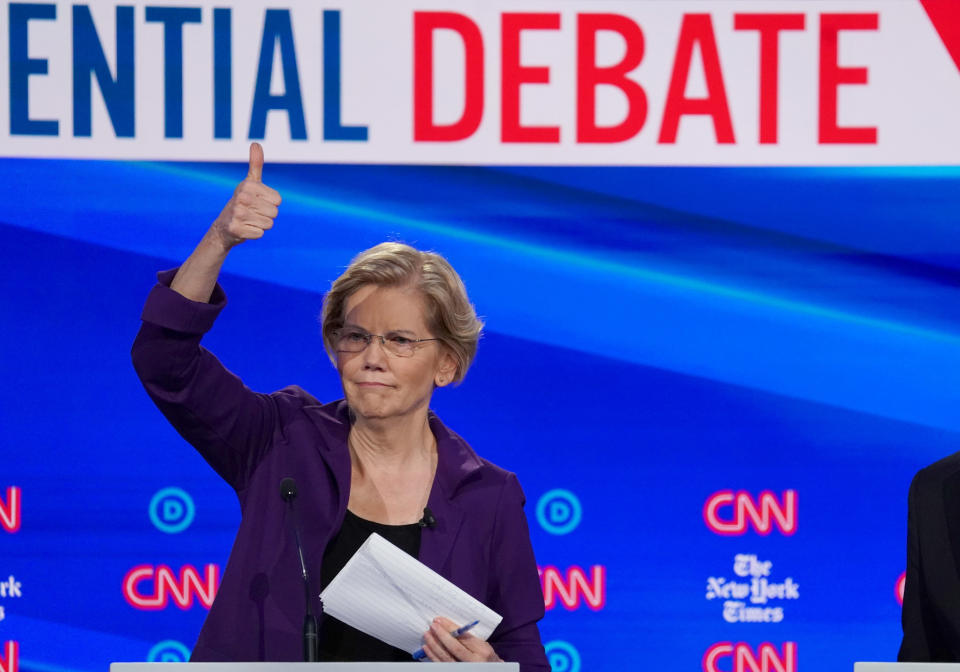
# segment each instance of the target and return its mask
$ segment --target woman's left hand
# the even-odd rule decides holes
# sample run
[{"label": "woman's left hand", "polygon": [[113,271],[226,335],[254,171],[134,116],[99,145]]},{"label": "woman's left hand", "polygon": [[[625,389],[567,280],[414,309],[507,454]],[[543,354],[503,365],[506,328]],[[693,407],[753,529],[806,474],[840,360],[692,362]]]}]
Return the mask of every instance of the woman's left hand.
[{"label": "woman's left hand", "polygon": [[489,643],[472,635],[468,632],[456,638],[450,634],[460,626],[446,618],[434,618],[430,628],[424,635],[424,650],[430,660],[434,662],[503,662],[497,655]]}]

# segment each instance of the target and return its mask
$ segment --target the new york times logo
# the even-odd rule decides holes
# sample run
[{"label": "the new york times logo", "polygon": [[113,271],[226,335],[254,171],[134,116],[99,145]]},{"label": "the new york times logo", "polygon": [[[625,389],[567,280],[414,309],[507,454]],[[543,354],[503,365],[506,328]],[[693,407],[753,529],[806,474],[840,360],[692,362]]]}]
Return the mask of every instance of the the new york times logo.
[{"label": "the new york times logo", "polygon": [[706,600],[723,599],[722,619],[730,623],[777,623],[782,621],[784,617],[783,607],[770,605],[770,601],[795,600],[799,599],[799,586],[790,576],[781,582],[771,581],[772,562],[759,560],[755,554],[736,554],[733,565],[733,574],[745,581],[729,580],[724,577],[707,577]]}]

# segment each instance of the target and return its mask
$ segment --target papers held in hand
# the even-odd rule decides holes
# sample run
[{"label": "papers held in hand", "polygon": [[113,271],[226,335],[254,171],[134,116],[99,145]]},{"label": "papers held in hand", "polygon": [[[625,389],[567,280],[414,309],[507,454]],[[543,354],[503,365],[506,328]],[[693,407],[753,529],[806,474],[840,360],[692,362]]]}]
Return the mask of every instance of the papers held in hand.
[{"label": "papers held in hand", "polygon": [[445,617],[460,625],[480,620],[470,633],[486,641],[501,620],[501,616],[420,562],[373,532],[321,594],[324,612],[365,633],[413,655],[423,644],[422,636],[435,617]]}]

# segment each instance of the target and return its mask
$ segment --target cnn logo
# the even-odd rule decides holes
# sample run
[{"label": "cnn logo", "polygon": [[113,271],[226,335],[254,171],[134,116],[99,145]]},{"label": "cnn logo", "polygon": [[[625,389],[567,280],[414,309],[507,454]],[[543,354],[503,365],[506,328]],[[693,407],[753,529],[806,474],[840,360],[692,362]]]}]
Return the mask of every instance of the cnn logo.
[{"label": "cnn logo", "polygon": [[21,509],[20,505],[21,493],[21,489],[16,486],[7,487],[6,496],[6,501],[0,500],[0,525],[6,532],[13,533],[17,532],[20,528],[21,524]]},{"label": "cnn logo", "polygon": [[[207,609],[211,607],[218,588],[220,570],[216,564],[207,564],[202,575],[193,565],[184,565],[177,576],[170,567],[163,565],[140,565],[129,570],[123,580],[123,593],[127,602],[135,608],[143,610],[157,610],[164,609],[168,606],[170,599],[181,609],[186,610],[192,606],[195,598]],[[144,591],[144,583],[153,585]]]},{"label": "cnn logo", "polygon": [[779,499],[771,491],[763,491],[755,499],[750,492],[725,490],[714,493],[706,500],[703,510],[703,518],[708,528],[717,534],[729,536],[744,535],[751,526],[758,534],[768,535],[776,526],[783,535],[795,534],[797,527],[798,509],[797,494],[795,490],[785,490]]},{"label": "cnn logo", "polygon": [[[763,642],[755,650],[746,643],[718,642],[707,649],[702,661],[702,672],[797,672],[797,646],[795,642],[785,642],[780,651],[771,643]],[[724,659],[724,671],[717,665]],[[730,659],[732,667],[726,665],[726,659]]]},{"label": "cnn logo", "polygon": [[546,610],[552,610],[559,602],[568,610],[577,610],[584,603],[594,611],[604,608],[606,597],[606,568],[601,565],[593,565],[588,576],[585,570],[577,566],[569,567],[565,576],[559,569],[553,566],[542,567],[539,571]]},{"label": "cnn logo", "polygon": [[17,641],[6,641],[4,645],[0,648],[0,672],[18,672],[19,654],[19,645]]}]

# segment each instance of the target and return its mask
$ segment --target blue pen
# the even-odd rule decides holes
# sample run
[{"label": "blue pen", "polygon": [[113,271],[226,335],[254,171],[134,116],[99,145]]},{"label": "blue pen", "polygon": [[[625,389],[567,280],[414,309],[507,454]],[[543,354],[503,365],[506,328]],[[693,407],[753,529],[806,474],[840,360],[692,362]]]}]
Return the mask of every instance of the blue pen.
[{"label": "blue pen", "polygon": [[[450,633],[455,638],[460,637],[474,627],[479,624],[479,619],[461,627]],[[413,653],[413,659],[418,661],[426,658],[426,653],[422,647]]]}]

